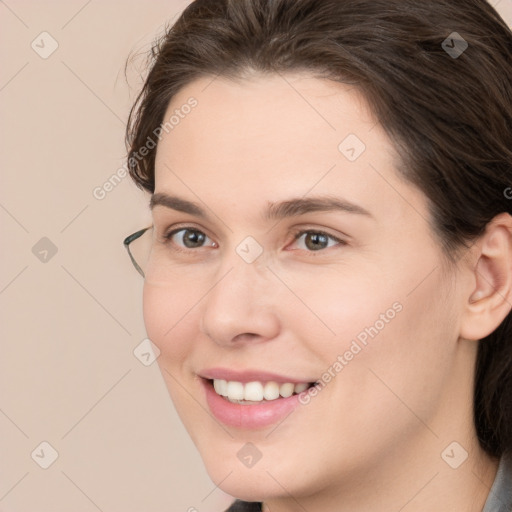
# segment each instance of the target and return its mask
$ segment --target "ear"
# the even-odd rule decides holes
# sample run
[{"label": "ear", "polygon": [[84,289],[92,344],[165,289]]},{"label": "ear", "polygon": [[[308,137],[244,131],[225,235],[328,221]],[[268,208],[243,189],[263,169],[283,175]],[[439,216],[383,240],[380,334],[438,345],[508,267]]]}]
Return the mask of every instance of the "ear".
[{"label": "ear", "polygon": [[476,257],[476,262],[471,271],[471,284],[464,308],[461,324],[460,336],[465,339],[472,340],[479,340],[491,334],[504,320],[512,308],[512,216],[507,213],[500,213],[487,226],[485,232],[478,240],[474,246]]}]

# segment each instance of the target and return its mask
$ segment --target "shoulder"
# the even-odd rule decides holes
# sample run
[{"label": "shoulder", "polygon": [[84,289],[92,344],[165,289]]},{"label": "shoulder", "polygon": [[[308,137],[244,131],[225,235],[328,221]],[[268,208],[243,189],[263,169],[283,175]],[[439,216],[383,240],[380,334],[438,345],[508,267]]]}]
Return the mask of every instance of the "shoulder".
[{"label": "shoulder", "polygon": [[225,512],[261,512],[261,503],[257,502],[245,502],[240,500],[236,500]]},{"label": "shoulder", "polygon": [[483,512],[510,512],[512,509],[512,453],[502,456],[495,479],[484,507]]}]

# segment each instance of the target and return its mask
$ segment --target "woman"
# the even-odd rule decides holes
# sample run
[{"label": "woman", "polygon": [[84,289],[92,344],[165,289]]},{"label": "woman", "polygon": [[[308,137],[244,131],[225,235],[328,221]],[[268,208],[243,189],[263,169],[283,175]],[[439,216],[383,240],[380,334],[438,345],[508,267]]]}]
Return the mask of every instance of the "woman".
[{"label": "woman", "polygon": [[151,193],[152,227],[125,240],[132,250],[146,241],[148,252],[133,257],[144,278],[144,316],[148,335],[161,352],[158,361],[173,401],[215,484],[238,499],[229,510],[289,511],[512,511],[512,193],[512,33],[493,8],[482,0],[199,0],[193,2],[153,48],[154,60],[143,89],[132,110],[127,133],[130,172],[136,183]]}]

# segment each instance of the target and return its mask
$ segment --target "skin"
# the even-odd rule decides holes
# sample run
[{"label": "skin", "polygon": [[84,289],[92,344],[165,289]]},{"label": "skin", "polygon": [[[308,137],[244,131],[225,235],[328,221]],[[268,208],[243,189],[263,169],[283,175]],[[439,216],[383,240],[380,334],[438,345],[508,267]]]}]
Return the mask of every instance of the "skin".
[{"label": "skin", "polygon": [[[156,235],[187,225],[208,235],[203,247],[187,249],[178,233],[169,244],[154,249],[166,261],[165,278],[145,280],[144,315],[148,335],[161,351],[158,361],[176,409],[202,457],[211,478],[224,492],[249,501],[262,501],[271,512],[297,511],[481,511],[496,473],[497,464],[479,448],[472,420],[473,374],[478,339],[493,331],[511,309],[511,216],[497,216],[483,236],[462,255],[457,266],[449,266],[429,223],[428,202],[423,193],[400,178],[396,171],[398,158],[392,144],[356,89],[300,74],[251,76],[237,82],[206,76],[186,86],[171,100],[166,119],[192,96],[199,101],[196,108],[160,140],[156,154],[156,191],[197,203],[210,214],[207,219],[161,206],[152,208]],[[362,330],[372,325],[397,302],[403,309],[306,405],[300,406],[278,426],[249,431],[220,425],[209,412],[197,372],[216,366],[241,369],[262,369],[308,381],[319,380]],[[268,203],[323,196],[342,198],[365,208],[371,215],[334,211],[312,212],[278,221],[264,219]],[[330,240],[326,248],[310,251],[305,235],[294,241],[295,231],[323,231],[345,242]],[[262,255],[249,265],[236,253],[236,246],[249,235],[264,249]],[[352,163],[337,148],[348,134],[356,134],[367,149]],[[469,455],[455,470],[440,455],[455,440]],[[236,454],[248,441],[254,444],[263,456],[251,469],[243,466]]]}]

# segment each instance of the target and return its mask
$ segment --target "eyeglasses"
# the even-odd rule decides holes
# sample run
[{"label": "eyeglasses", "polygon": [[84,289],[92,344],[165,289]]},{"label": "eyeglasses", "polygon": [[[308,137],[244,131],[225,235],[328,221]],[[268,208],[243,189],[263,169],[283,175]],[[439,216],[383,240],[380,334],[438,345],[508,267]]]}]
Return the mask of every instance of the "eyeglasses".
[{"label": "eyeglasses", "polygon": [[144,279],[146,284],[150,284],[154,286],[159,286],[168,287],[172,285],[183,276],[183,266],[176,264],[175,251],[171,250],[169,242],[166,238],[164,233],[159,233],[155,226],[150,226],[143,229],[139,230],[125,238],[123,243],[127,250],[131,261],[136,270]]},{"label": "eyeglasses", "polygon": [[150,226],[143,229],[139,230],[125,238],[123,242],[131,261],[135,268],[142,277],[146,278],[146,269],[150,254],[153,235],[153,226]]}]

